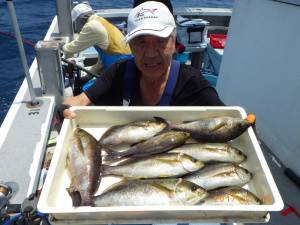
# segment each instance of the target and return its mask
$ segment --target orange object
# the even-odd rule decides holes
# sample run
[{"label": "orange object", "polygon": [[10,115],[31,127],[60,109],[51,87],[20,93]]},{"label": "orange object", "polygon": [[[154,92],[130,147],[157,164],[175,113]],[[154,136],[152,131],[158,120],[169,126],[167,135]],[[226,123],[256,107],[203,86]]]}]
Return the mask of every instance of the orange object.
[{"label": "orange object", "polygon": [[253,114],[249,114],[246,118],[246,119],[250,124],[254,124],[256,119],[255,115]]},{"label": "orange object", "polygon": [[209,35],[210,37],[210,44],[211,44],[213,48],[219,48],[223,49],[224,48],[226,43],[227,35],[223,34],[211,34]]}]

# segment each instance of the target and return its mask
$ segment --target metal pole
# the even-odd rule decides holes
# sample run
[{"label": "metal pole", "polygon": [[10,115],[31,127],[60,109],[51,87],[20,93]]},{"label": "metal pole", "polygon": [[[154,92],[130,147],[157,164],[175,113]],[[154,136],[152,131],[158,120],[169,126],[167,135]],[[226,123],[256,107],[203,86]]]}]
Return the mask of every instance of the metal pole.
[{"label": "metal pole", "polygon": [[15,9],[12,0],[6,0],[7,2],[8,7],[10,15],[16,38],[18,45],[18,47],[21,58],[22,63],[26,78],[28,86],[29,92],[31,99],[31,104],[37,104],[38,102],[35,95],[33,86],[29,71],[29,67],[28,66],[24,48],[21,35],[18,24]]},{"label": "metal pole", "polygon": [[71,15],[72,7],[72,1],[70,0],[56,0],[56,9],[57,19],[60,36],[64,36],[69,38],[69,41],[72,41],[74,33],[72,19]]}]

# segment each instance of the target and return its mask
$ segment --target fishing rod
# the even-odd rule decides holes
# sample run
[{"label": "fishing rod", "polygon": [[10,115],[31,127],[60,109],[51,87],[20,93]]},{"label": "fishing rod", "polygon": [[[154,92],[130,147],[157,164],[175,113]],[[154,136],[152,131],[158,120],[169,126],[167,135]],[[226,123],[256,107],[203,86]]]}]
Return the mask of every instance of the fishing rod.
[{"label": "fishing rod", "polygon": [[95,74],[88,70],[84,68],[84,67],[77,64],[73,61],[68,60],[64,58],[61,58],[62,61],[68,64],[70,64],[74,66],[74,67],[79,69],[87,73],[87,74],[93,76],[91,77],[99,78],[100,76],[96,74]]}]

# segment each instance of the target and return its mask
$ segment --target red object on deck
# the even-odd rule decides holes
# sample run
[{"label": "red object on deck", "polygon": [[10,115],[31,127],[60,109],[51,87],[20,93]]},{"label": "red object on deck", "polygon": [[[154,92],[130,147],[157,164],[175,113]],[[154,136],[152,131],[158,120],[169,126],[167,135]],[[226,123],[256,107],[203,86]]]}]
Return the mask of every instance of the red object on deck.
[{"label": "red object on deck", "polygon": [[185,50],[185,46],[182,44],[180,43],[176,45],[176,49],[178,53],[183,53]]},{"label": "red object on deck", "polygon": [[227,35],[223,34],[211,34],[209,35],[210,37],[210,44],[211,44],[213,48],[219,48],[223,49],[224,48],[226,43]]},{"label": "red object on deck", "polygon": [[288,204],[285,205],[289,206],[285,209],[281,211],[281,215],[286,216],[291,213],[295,213],[300,219],[300,214],[296,209],[296,208]]}]

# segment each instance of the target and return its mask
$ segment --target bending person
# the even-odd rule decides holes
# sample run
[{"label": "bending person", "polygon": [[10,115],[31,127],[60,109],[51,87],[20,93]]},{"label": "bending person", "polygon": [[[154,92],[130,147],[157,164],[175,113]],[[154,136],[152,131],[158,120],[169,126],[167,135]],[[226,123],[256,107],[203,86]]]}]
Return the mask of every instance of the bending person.
[{"label": "bending person", "polygon": [[73,8],[72,13],[72,19],[75,23],[76,29],[79,33],[72,42],[68,43],[63,46],[63,49],[67,56],[70,57],[75,53],[77,53],[89,47],[94,46],[98,53],[98,62],[91,68],[91,72],[101,74],[114,62],[124,58],[132,58],[131,51],[129,45],[124,42],[124,37],[120,30],[115,26],[105,19],[95,14],[90,5],[84,3],[80,3]]},{"label": "bending person", "polygon": [[126,41],[131,47],[134,59],[120,61],[111,66],[91,87],[79,95],[65,100],[61,106],[59,112],[66,118],[74,118],[75,114],[68,109],[69,106],[99,105],[122,106],[120,105],[139,106],[155,106],[159,105],[170,106],[217,106],[224,105],[218,96],[216,91],[200,73],[200,71],[190,66],[172,60],[172,56],[175,51],[176,27],[173,16],[165,5],[159,2],[148,1],[139,5],[130,11],[128,18],[128,33],[125,38]]}]

